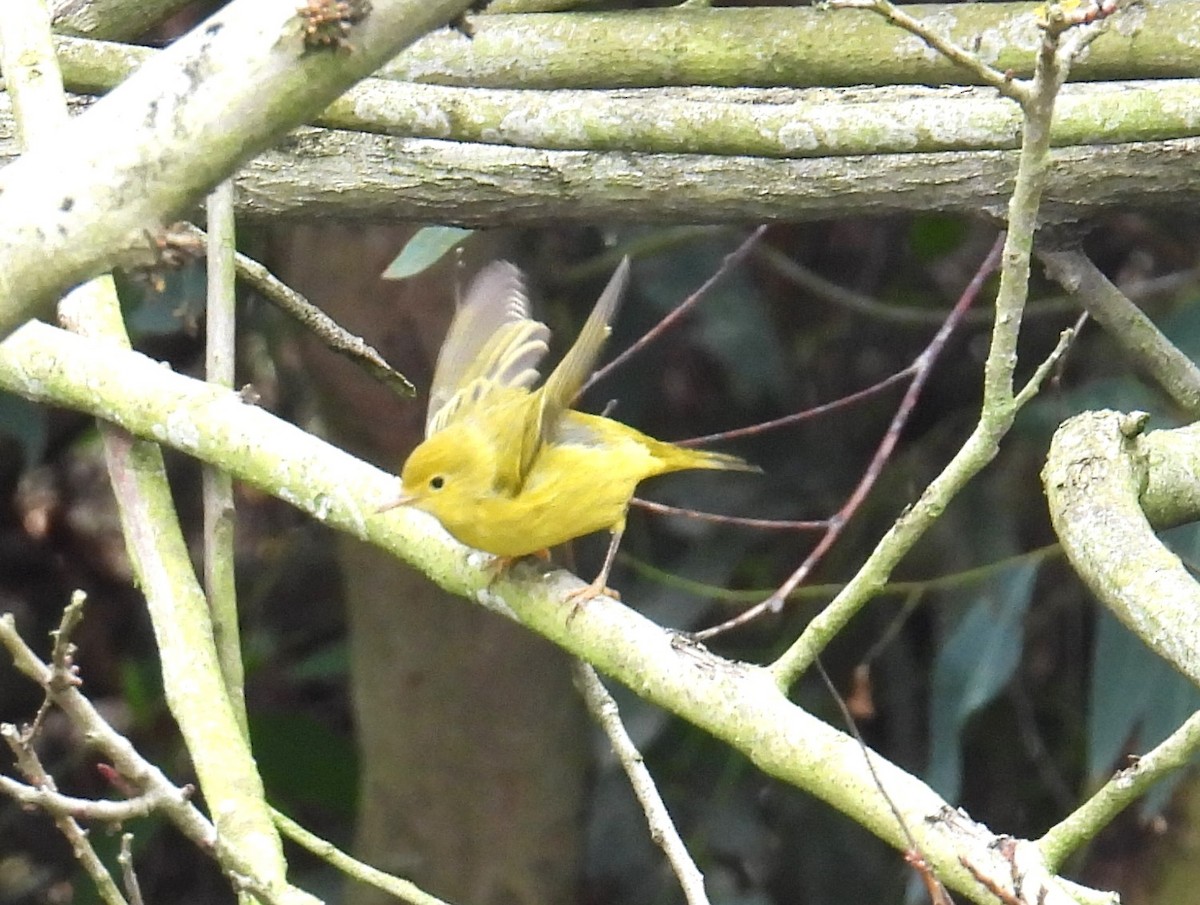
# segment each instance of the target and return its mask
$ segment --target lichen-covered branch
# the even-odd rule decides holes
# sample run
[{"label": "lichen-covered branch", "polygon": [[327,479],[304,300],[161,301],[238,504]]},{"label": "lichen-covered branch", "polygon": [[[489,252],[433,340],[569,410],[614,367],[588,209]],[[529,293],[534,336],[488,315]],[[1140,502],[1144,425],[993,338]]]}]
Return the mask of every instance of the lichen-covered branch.
[{"label": "lichen-covered branch", "polygon": [[[940,211],[1003,216],[1017,164],[1017,151],[921,153],[786,160],[733,156],[549,151],[305,128],[251,161],[236,175],[238,216],[258,221],[329,217],[429,223],[453,222],[478,227],[556,222],[729,223],[818,220],[838,216],[881,216],[909,211]],[[1075,220],[1103,209],[1193,208],[1200,204],[1200,185],[1190,169],[1200,157],[1200,138],[1103,146],[1071,147],[1052,150],[1041,214],[1045,221]],[[0,95],[0,163],[16,154]]]},{"label": "lichen-covered branch", "polygon": [[[1200,587],[1179,558],[1156,537],[1142,500],[1151,460],[1139,448],[1136,439],[1147,417],[1103,411],[1084,413],[1065,422],[1054,435],[1043,476],[1052,522],[1065,552],[1076,572],[1103,604],[1152,649],[1200,686],[1200,622],[1194,616],[1200,609]],[[1167,469],[1162,452],[1170,447],[1160,444],[1148,447],[1158,451],[1155,469]]]},{"label": "lichen-covered branch", "polygon": [[[886,84],[962,84],[965,71],[920,41],[868,11],[825,9],[814,7],[725,8],[706,10],[661,9],[560,15],[481,16],[474,18],[474,38],[451,32],[431,33],[385,67],[384,74],[408,80],[442,84],[551,89],[680,85],[733,85],[778,86]],[[1133,5],[1118,24],[1079,60],[1076,77],[1087,80],[1189,77],[1196,75],[1196,47],[1200,45],[1200,1],[1171,0]],[[924,4],[903,7],[961,47],[971,48],[984,62],[1022,78],[1030,76],[1041,35],[1035,14],[1041,2]]]},{"label": "lichen-covered branch", "polygon": [[[331,128],[552,150],[629,151],[789,158],[1018,148],[1022,118],[1018,106],[989,88],[902,86],[844,89],[768,89],[705,87],[654,89],[537,91],[440,86],[369,77],[356,85],[320,113],[313,123]],[[1190,137],[1200,134],[1200,79],[1163,79],[1066,85],[1058,99],[1049,139],[1052,146],[1111,144]],[[82,93],[112,90],[139,66],[162,52],[150,48],[59,37],[56,46],[68,88]]]},{"label": "lichen-covered branch", "polygon": [[135,37],[187,5],[191,0],[58,0],[53,5],[53,28],[62,33],[95,38],[116,40]]},{"label": "lichen-covered branch", "polygon": [[277,141],[288,129],[311,118],[341,92],[425,32],[466,9],[469,0],[374,0],[370,13],[353,27],[354,53],[338,53],[336,47],[308,47],[295,0],[234,0],[173,44],[105,98],[63,128],[56,141],[24,156],[0,170],[0,337],[48,305],[68,287],[111,269],[133,246],[145,246],[145,233],[175,219],[245,160]]},{"label": "lichen-covered branch", "polygon": [[1123,351],[1132,366],[1151,375],[1173,402],[1193,417],[1200,416],[1200,367],[1168,339],[1141,309],[1100,271],[1077,243],[1066,247],[1039,248],[1038,256],[1050,276],[1066,289],[1105,331],[1113,344]]},{"label": "lichen-covered branch", "polygon": [[[377,545],[413,564],[445,589],[473,599],[526,625],[659,705],[696,724],[741,751],[766,772],[820,797],[893,845],[904,848],[908,843],[864,762],[857,742],[793,704],[763,668],[729,662],[656,626],[629,607],[598,597],[572,616],[564,592],[583,583],[562,571],[543,576],[534,567],[518,565],[509,577],[497,581],[488,557],[460,546],[428,515],[403,509],[380,514],[379,505],[394,496],[397,479],[248,404],[236,394],[174,373],[139,353],[105,349],[44,324],[30,322],[0,344],[0,386],[36,400],[81,409],[190,454],[286,500],[324,522]],[[980,902],[992,902],[960,858],[1004,885],[1013,883],[1013,867],[996,847],[997,837],[952,809],[919,779],[875,756],[876,773],[907,820],[923,852],[944,882]],[[1047,874],[1031,844],[1024,843],[1022,860],[1026,889],[1046,888],[1045,905],[1114,902],[1110,894],[1064,887]]]}]

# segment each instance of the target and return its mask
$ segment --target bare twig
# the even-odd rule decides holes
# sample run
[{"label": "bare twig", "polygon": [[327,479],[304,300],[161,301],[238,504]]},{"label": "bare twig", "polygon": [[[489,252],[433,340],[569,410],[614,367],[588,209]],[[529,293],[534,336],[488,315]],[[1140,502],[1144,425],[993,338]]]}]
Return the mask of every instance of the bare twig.
[{"label": "bare twig", "polygon": [[[234,567],[235,519],[232,476],[221,470],[206,465],[202,470],[203,527],[204,548],[203,569],[204,587],[212,620],[214,641],[227,694],[243,735],[249,737],[244,688],[244,671],[241,649]],[[217,187],[207,198],[208,242],[207,253],[206,356],[205,362],[206,380],[218,386],[233,388],[236,358],[235,279],[234,259],[236,244],[233,183],[227,180]]]},{"label": "bare twig", "polygon": [[779,530],[796,531],[819,530],[826,528],[829,523],[825,520],[781,520],[734,516],[704,512],[645,500],[636,497],[631,501],[634,506],[659,514],[678,515],[702,521],[768,530]]},{"label": "bare twig", "polygon": [[805,580],[839,536],[850,517],[864,501],[881,473],[893,450],[933,367],[953,331],[982,288],[984,282],[999,262],[1005,235],[1001,234],[965,289],[943,324],[913,364],[913,378],[885,434],[859,482],[838,512],[829,519],[829,528],[802,563],[783,584],[766,599],[730,620],[696,634],[701,638],[708,638],[745,624],[765,612],[778,611],[797,586]]},{"label": "bare twig", "polygon": [[56,680],[53,668],[42,661],[18,634],[12,614],[0,614],[0,644],[8,650],[17,669],[42,687],[50,698],[139,795],[154,799],[156,806],[178,829],[202,851],[214,855],[228,877],[241,888],[251,889],[269,905],[311,905],[315,900],[305,892],[277,881],[271,882],[260,879],[260,865],[217,833],[213,825],[191,802],[191,789],[177,787],[153,764],[141,757],[128,739],[112,728],[73,683]]},{"label": "bare twig", "polygon": [[18,768],[36,788],[19,783],[7,777],[0,777],[0,789],[22,803],[41,805],[51,814],[57,827],[71,845],[72,852],[93,882],[106,905],[126,905],[124,898],[87,837],[87,832],[78,823],[68,807],[45,807],[48,800],[61,804],[60,798],[52,778],[46,771],[28,739],[11,724],[1,724],[0,733],[14,754]]},{"label": "bare twig", "polygon": [[831,8],[852,8],[873,10],[895,25],[921,38],[932,48],[1005,96],[1023,103],[1028,102],[1029,88],[1008,75],[989,66],[976,55],[957,45],[920,21],[905,13],[887,0],[830,0]]},{"label": "bare twig", "polygon": [[411,905],[449,905],[443,901],[425,892],[409,881],[388,874],[349,856],[331,843],[317,836],[276,809],[272,809],[272,817],[282,833],[294,842],[352,878],[380,889]]},{"label": "bare twig", "polygon": [[719,281],[746,257],[765,233],[767,226],[763,225],[756,229],[732,252],[725,256],[717,270],[694,292],[678,305],[657,324],[606,365],[594,372],[577,395],[582,395],[595,384],[658,338],[689,312]]},{"label": "bare twig", "polygon": [[[755,257],[768,265],[782,277],[820,300],[869,319],[916,329],[940,325],[945,316],[944,310],[932,307],[920,307],[887,303],[833,282],[773,247],[764,245],[757,249]],[[1078,303],[1072,298],[1060,296],[1031,303],[1026,316],[1062,316],[1077,311]],[[1147,294],[1196,280],[1195,271],[1186,271],[1167,280],[1144,281],[1135,288],[1126,288],[1131,295]],[[969,311],[963,320],[965,325],[990,324],[993,314],[990,310],[980,308]]]},{"label": "bare twig", "polygon": [[[236,253],[234,259],[237,275],[278,309],[312,333],[330,350],[355,362],[399,395],[406,397],[414,397],[416,390],[404,375],[392,368],[377,350],[361,338],[342,327],[308,299],[274,275],[261,263],[242,253]],[[199,239],[206,239],[204,231],[189,223],[180,223],[179,227],[185,235]]]},{"label": "bare twig", "polygon": [[133,860],[132,846],[133,834],[127,832],[122,834],[119,854],[117,859],[122,871],[122,878],[130,905],[144,905],[143,899]]},{"label": "bare twig", "polygon": [[1200,414],[1200,368],[1171,342],[1132,300],[1119,288],[1110,282],[1077,244],[1059,248],[1039,248],[1038,255],[1049,275],[1062,285],[1106,332],[1112,341],[1128,356],[1135,367],[1144,368],[1177,405],[1194,417]]},{"label": "bare twig", "polygon": [[651,837],[662,849],[677,877],[689,905],[708,905],[703,876],[688,852],[644,763],[642,757],[622,723],[616,702],[604,687],[594,669],[583,662],[578,662],[574,669],[575,682],[592,716],[604,731],[641,805],[649,826]]},{"label": "bare twig", "polygon": [[757,435],[769,431],[805,421],[854,404],[905,380],[914,373],[914,364],[865,388],[846,395],[830,402],[815,406],[793,414],[757,424],[675,442],[682,446],[693,446]]},{"label": "bare twig", "polygon": [[885,800],[907,843],[904,860],[919,873],[933,905],[952,905],[948,892],[937,877],[922,851],[903,814],[879,777],[872,759],[872,753],[862,737],[855,720],[841,695],[818,657],[814,664],[816,669],[842,715],[843,722],[858,744],[876,788]]},{"label": "bare twig", "polygon": [[[66,795],[57,791],[44,773],[42,782],[30,777],[36,785],[26,785],[7,776],[0,775],[0,791],[23,805],[43,810],[57,818],[64,817],[96,822],[119,823],[148,816],[162,805],[162,801],[154,794],[142,794],[127,800],[86,799]],[[14,727],[9,724],[5,724],[10,732]],[[17,739],[18,745],[23,743],[21,739]]]}]

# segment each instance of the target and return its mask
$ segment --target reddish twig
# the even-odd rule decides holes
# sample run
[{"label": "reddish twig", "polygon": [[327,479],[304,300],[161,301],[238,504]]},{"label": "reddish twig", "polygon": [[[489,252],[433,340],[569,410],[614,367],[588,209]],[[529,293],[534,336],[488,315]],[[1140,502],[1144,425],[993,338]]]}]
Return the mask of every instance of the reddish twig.
[{"label": "reddish twig", "polygon": [[780,428],[828,413],[858,402],[900,382],[914,373],[916,366],[915,362],[904,369],[870,386],[833,401],[769,421],[750,426],[673,442],[677,445],[688,447],[756,435],[766,431]]},{"label": "reddish twig", "polygon": [[884,786],[875,768],[870,751],[860,733],[856,722],[847,705],[818,657],[813,663],[840,711],[845,725],[858,744],[875,786],[880,793],[900,828],[906,843],[905,860],[920,876],[933,905],[954,905],[948,893],[935,874],[898,806]]},{"label": "reddish twig", "polygon": [[798,531],[826,529],[829,523],[824,520],[781,520],[734,516],[711,513],[654,502],[635,497],[630,502],[640,508],[660,514],[684,516],[702,521],[768,530],[789,530]]},{"label": "reddish twig", "polygon": [[1001,233],[942,325],[927,346],[912,364],[913,378],[877,450],[859,482],[842,507],[828,520],[829,528],[802,563],[782,585],[766,599],[726,622],[697,633],[699,639],[704,640],[752,621],[764,612],[778,612],[787,598],[801,582],[805,580],[840,535],[850,517],[855,513],[874,485],[894,449],[936,361],[954,330],[980,291],[985,280],[998,265],[1005,236]]},{"label": "reddish twig", "polygon": [[657,339],[684,316],[728,273],[747,256],[761,238],[768,226],[764,224],[755,229],[735,250],[726,255],[721,264],[705,283],[678,305],[652,328],[605,366],[594,372],[577,395],[581,396],[596,383]]}]

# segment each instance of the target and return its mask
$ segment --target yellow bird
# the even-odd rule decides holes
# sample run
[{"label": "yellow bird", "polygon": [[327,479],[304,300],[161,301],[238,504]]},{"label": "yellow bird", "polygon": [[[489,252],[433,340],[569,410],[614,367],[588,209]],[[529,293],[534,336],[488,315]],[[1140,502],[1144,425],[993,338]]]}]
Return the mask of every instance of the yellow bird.
[{"label": "yellow bird", "polygon": [[451,535],[463,543],[507,560],[543,551],[570,540],[606,528],[613,537],[601,571],[591,584],[570,594],[577,603],[608,591],[606,583],[625,524],[627,510],[637,484],[648,477],[686,469],[761,470],[734,456],[684,448],[652,438],[615,420],[572,410],[571,405],[596,362],[629,276],[629,259],[622,260],[571,348],[540,388],[532,389],[539,376],[537,366],[548,350],[549,328],[532,318],[521,271],[502,260],[486,266],[473,281],[455,315],[435,365],[424,439],[403,465],[401,496],[386,508],[407,504],[435,516]]}]

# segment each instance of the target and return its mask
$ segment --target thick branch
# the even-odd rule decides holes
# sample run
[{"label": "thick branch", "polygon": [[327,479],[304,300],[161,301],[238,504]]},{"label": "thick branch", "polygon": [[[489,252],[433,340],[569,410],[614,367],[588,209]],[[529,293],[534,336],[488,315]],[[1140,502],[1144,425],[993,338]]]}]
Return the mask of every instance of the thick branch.
[{"label": "thick branch", "polygon": [[[369,78],[350,89],[317,117],[315,124],[340,129],[554,150],[607,150],[793,158],[868,154],[1011,149],[1020,146],[1020,107],[988,88],[924,87],[782,89],[708,88],[537,91],[451,87]],[[1060,95],[1050,133],[1050,145],[1107,144],[1191,137],[1200,133],[1200,79],[1070,84]],[[109,91],[161,51],[106,42],[59,37],[56,47],[68,88],[87,93]]]},{"label": "thick branch", "polygon": [[68,34],[114,40],[135,37],[189,4],[190,0],[58,0],[53,5],[53,25],[56,31]]},{"label": "thick branch", "polygon": [[[398,57],[383,71],[394,77],[441,84],[534,88],[712,85],[781,86],[883,84],[961,84],[965,72],[918,40],[867,11],[779,7],[774,8],[693,10],[666,9],[560,15],[478,16],[473,39],[451,32],[431,34]],[[1196,74],[1196,47],[1200,45],[1200,2],[1195,0],[1144,3],[1122,14],[1124,22],[1097,41],[1073,71],[1079,79],[1190,77]],[[905,5],[905,11],[932,24],[955,44],[978,49],[978,55],[997,69],[1030,76],[1040,40],[1034,12],[1042,3],[1027,2]]]},{"label": "thick branch", "polygon": [[372,11],[352,29],[353,53],[307,46],[295,0],[235,0],[184,36],[84,114],[71,121],[52,144],[35,150],[0,171],[0,337],[40,310],[70,286],[110,269],[131,246],[145,243],[144,232],[177,217],[243,161],[275,142],[287,129],[312,117],[336,96],[417,37],[466,8],[468,0],[374,0]]},{"label": "thick branch", "polygon": [[[832,729],[789,701],[764,669],[726,661],[661,629],[631,609],[601,597],[574,613],[562,602],[565,591],[581,582],[561,571],[545,577],[518,565],[511,578],[496,581],[488,558],[456,544],[428,515],[405,509],[380,514],[378,505],[395,495],[396,479],[243,402],[233,393],[178,375],[140,354],[103,349],[44,324],[31,323],[0,344],[0,385],[30,398],[83,409],[196,456],[286,500],[326,522],[406,559],[449,591],[472,598],[528,626],[652,700],[745,752],[761,769],[826,800],[893,845],[905,847],[904,835],[866,768],[856,741]],[[880,779],[906,816],[922,850],[946,882],[981,901],[989,900],[959,858],[1003,885],[1012,882],[1012,867],[995,848],[996,836],[953,811],[933,791],[911,775],[879,758],[874,761]],[[1073,901],[1034,864],[1024,880],[1048,885],[1046,905]],[[1111,896],[1091,892],[1085,900],[1112,902]]]},{"label": "thick branch", "polygon": [[[1092,591],[1129,629],[1191,680],[1200,686],[1200,624],[1194,616],[1200,609],[1200,588],[1178,557],[1155,536],[1142,501],[1151,461],[1179,477],[1181,465],[1194,464],[1194,456],[1167,466],[1161,463],[1178,444],[1134,442],[1146,417],[1103,411],[1084,413],[1065,422],[1054,435],[1043,476],[1052,522],[1072,566]],[[1195,501],[1195,475],[1183,483]],[[1168,509],[1175,516],[1182,515],[1177,505],[1169,502]],[[1154,449],[1157,462],[1138,449]],[[1162,498],[1164,485],[1160,482],[1154,496]],[[1194,431],[1188,438],[1195,445]]]},{"label": "thick branch", "polygon": [[[415,139],[305,128],[247,164],[237,177],[239,215],[261,220],[285,217],[329,217],[416,222],[453,222],[478,227],[556,222],[718,222],[809,221],[838,216],[880,216],[909,210],[1003,215],[1018,160],[1016,151],[911,154],[783,160],[748,157],[555,151]],[[1200,138],[1167,141],[1055,149],[1041,212],[1046,221],[1081,219],[1103,207],[1193,209],[1200,201],[1200,183],[1190,175],[1200,152]],[[0,95],[0,162],[16,153]],[[19,249],[21,257],[38,253],[39,242]],[[55,197],[53,180],[42,187],[47,198]],[[57,260],[38,258],[44,271]],[[89,191],[104,191],[98,182]]]}]

